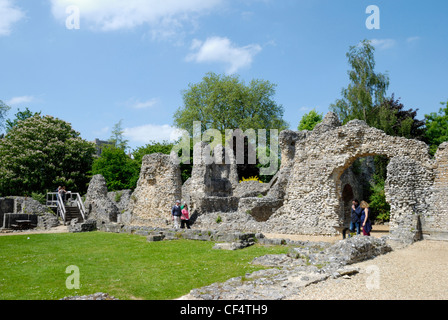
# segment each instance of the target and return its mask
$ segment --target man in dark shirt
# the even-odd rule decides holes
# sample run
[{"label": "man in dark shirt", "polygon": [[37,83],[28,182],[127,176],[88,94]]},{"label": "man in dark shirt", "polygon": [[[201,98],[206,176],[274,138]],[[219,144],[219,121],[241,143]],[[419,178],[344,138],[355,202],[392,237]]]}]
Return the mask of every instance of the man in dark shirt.
[{"label": "man in dark shirt", "polygon": [[172,211],[172,215],[174,224],[174,228],[177,229],[180,227],[182,211],[181,213],[180,201],[178,199],[175,206],[173,206]]},{"label": "man in dark shirt", "polygon": [[359,205],[359,201],[355,199],[352,202],[351,215],[350,232],[355,232],[355,227],[356,229],[356,234],[359,235],[360,233],[360,219],[362,211],[362,209]]}]

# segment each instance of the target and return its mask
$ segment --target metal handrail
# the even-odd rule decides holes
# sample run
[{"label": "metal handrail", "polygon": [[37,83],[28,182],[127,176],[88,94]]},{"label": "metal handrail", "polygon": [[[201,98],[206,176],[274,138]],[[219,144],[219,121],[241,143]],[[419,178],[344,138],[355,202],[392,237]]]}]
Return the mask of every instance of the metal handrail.
[{"label": "metal handrail", "polygon": [[58,194],[57,192],[49,192],[48,194],[47,192],[46,205],[52,207],[57,206],[57,202]]},{"label": "metal handrail", "polygon": [[61,216],[65,224],[66,220],[66,209],[63,200],[61,199],[63,198],[58,195],[57,198],[57,211]]},{"label": "metal handrail", "polygon": [[[47,197],[46,202],[47,206],[56,206],[58,214],[62,217],[64,222],[66,222],[66,210],[64,202],[62,201],[62,197],[56,192],[49,192],[51,193],[47,193]],[[86,221],[86,210],[80,194],[78,193],[67,192],[66,195],[67,199],[65,200],[74,200],[81,214],[84,221]]]},{"label": "metal handrail", "polygon": [[73,193],[71,194],[76,196],[76,203],[79,209],[84,221],[86,221],[86,210],[83,202],[81,197],[79,193]]}]

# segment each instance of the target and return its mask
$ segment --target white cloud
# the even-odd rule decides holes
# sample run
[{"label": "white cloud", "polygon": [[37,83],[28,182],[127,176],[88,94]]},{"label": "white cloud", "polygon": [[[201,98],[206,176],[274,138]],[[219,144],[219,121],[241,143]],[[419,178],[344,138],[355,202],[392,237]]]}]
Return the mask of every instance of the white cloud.
[{"label": "white cloud", "polygon": [[147,109],[155,106],[159,103],[159,99],[153,98],[155,99],[150,99],[146,101],[143,101],[132,99],[127,103],[127,106],[134,109]]},{"label": "white cloud", "polygon": [[167,37],[182,29],[186,23],[191,23],[195,18],[201,14],[205,14],[211,10],[222,4],[226,0],[125,0],[79,0],[75,1],[71,0],[50,0],[54,17],[64,23],[68,17],[66,11],[67,7],[74,5],[80,9],[81,28],[85,24],[90,28],[102,31],[113,31],[123,29],[130,29],[146,24],[151,27],[153,36]]},{"label": "white cloud", "polygon": [[13,1],[9,0],[0,0],[0,36],[6,36],[10,35],[12,25],[20,20],[26,16],[23,11],[13,5]]},{"label": "white cloud", "polygon": [[252,64],[254,56],[262,50],[261,46],[257,44],[251,44],[243,47],[239,47],[232,43],[228,38],[222,37],[212,37],[203,42],[197,39],[193,40],[192,44],[190,49],[195,52],[188,55],[186,59],[188,61],[194,61],[198,63],[224,63],[226,66],[226,74],[232,74],[236,72],[241,68],[248,67]]},{"label": "white cloud", "polygon": [[169,125],[158,125],[149,124],[145,125],[131,128],[125,128],[123,134],[132,143],[137,143],[146,144],[152,141],[156,141],[161,142],[165,140],[170,141],[174,141],[181,137],[179,130]]},{"label": "white cloud", "polygon": [[396,45],[396,40],[392,39],[371,39],[371,43],[376,49],[383,50],[391,48]]},{"label": "white cloud", "polygon": [[28,103],[30,103],[36,99],[32,96],[21,96],[19,97],[14,97],[7,101],[6,100],[6,104],[11,106],[20,105]]},{"label": "white cloud", "polygon": [[412,36],[414,37],[410,37],[406,39],[406,42],[409,43],[413,43],[419,41],[421,38],[418,36]]}]

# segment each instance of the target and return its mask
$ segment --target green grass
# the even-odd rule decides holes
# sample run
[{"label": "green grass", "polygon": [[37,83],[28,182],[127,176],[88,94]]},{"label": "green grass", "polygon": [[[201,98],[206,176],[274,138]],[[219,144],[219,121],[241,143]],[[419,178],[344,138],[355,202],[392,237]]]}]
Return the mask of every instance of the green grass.
[{"label": "green grass", "polygon": [[[133,299],[158,300],[174,299],[188,293],[192,289],[219,282],[257,270],[262,268],[249,264],[254,257],[272,253],[286,253],[287,247],[265,247],[257,245],[241,250],[233,251],[213,250],[213,242],[179,240],[173,241],[147,242],[145,237],[135,235],[93,232],[89,233],[48,234],[7,236],[0,237],[0,300],[46,300],[59,299],[67,296],[91,294],[97,292],[104,292],[124,300]],[[66,280],[71,274],[66,272],[66,268],[73,265],[79,268],[80,289],[67,289]]]}]

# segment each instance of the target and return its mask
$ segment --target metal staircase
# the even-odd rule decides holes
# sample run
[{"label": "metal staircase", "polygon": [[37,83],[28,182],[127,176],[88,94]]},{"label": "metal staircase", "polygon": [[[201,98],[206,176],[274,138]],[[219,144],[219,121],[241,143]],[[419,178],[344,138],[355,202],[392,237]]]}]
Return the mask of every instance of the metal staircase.
[{"label": "metal staircase", "polygon": [[84,222],[86,219],[86,211],[83,202],[79,193],[66,192],[65,197],[65,201],[63,201],[62,196],[56,192],[47,193],[46,205],[54,210],[57,215],[63,220],[64,224],[68,224],[74,219],[78,219],[78,222]]}]

